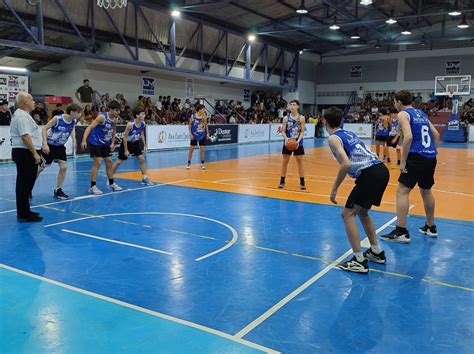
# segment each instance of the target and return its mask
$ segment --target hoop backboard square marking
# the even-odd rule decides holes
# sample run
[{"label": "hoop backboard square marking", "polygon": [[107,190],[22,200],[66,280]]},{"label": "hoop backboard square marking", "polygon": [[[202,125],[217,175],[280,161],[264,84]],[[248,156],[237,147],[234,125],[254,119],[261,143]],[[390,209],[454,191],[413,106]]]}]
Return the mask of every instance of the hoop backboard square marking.
[{"label": "hoop backboard square marking", "polygon": [[471,89],[471,75],[457,75],[455,76],[437,76],[435,79],[435,96],[459,95],[470,95]]}]

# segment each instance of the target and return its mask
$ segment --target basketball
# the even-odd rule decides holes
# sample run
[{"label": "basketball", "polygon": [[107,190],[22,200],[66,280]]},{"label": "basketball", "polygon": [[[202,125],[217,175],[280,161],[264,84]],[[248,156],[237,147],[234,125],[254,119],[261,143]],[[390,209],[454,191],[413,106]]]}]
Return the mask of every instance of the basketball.
[{"label": "basketball", "polygon": [[293,151],[297,149],[299,144],[298,143],[295,139],[289,139],[286,144],[287,149],[291,151]]}]

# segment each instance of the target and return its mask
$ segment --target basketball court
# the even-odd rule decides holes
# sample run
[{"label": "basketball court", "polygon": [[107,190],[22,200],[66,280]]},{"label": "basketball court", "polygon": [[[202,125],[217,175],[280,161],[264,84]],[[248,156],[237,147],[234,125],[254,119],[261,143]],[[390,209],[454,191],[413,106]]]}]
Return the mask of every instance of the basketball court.
[{"label": "basketball court", "polygon": [[[334,268],[334,262],[343,260],[351,253],[340,217],[341,207],[330,205],[328,194],[336,167],[324,140],[306,140],[307,192],[297,189],[296,165],[290,162],[287,189],[277,190],[281,143],[252,144],[208,149],[208,170],[185,169],[185,150],[147,154],[151,180],[160,183],[155,186],[140,187],[136,161],[127,161],[118,179],[125,191],[95,196],[85,195],[90,164],[89,158],[79,158],[71,164],[65,187],[75,198],[69,201],[54,201],[51,196],[56,166],[38,180],[33,199],[34,208],[45,216],[46,223],[31,225],[10,222],[15,215],[13,166],[1,166],[2,191],[0,222],[4,230],[0,245],[2,317],[8,325],[2,330],[8,340],[2,350],[85,352],[97,351],[170,352],[284,352],[353,351],[355,341],[360,351],[425,352],[436,346],[440,351],[469,352],[472,342],[469,334],[472,328],[471,312],[474,282],[471,272],[474,224],[472,175],[474,171],[474,156],[471,148],[441,147],[436,187],[438,238],[432,239],[416,232],[424,220],[419,197],[413,193],[409,224],[412,244],[383,244],[388,260],[386,265],[372,265],[368,276],[347,273]],[[394,216],[397,169],[391,169],[391,180],[382,205],[372,213],[378,234],[390,231],[396,220]],[[347,178],[339,196],[341,205],[353,182]],[[446,328],[454,329],[447,336]]]}]

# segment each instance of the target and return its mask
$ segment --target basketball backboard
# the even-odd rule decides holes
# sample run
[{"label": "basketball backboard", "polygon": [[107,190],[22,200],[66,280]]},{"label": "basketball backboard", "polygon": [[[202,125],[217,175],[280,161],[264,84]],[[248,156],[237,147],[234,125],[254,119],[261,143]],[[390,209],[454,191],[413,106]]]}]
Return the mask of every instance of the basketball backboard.
[{"label": "basketball backboard", "polygon": [[435,96],[461,95],[470,95],[471,89],[471,75],[458,75],[456,76],[436,76],[435,81]]}]

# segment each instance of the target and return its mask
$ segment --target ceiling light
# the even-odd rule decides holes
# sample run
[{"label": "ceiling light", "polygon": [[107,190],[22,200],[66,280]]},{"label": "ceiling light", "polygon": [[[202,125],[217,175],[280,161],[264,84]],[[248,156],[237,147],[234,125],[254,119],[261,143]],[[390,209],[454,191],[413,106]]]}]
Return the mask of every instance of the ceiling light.
[{"label": "ceiling light", "polygon": [[181,11],[177,9],[174,9],[173,11],[172,9],[171,16],[177,18],[175,17],[180,17],[181,13]]},{"label": "ceiling light", "polygon": [[420,44],[422,46],[426,46],[427,44],[426,39],[424,34],[422,40]]},{"label": "ceiling light", "polygon": [[27,73],[28,71],[28,69],[24,68],[13,67],[7,66],[0,66],[0,71],[16,72],[21,73]]},{"label": "ceiling light", "polygon": [[397,20],[391,17],[385,21],[387,22],[385,23],[392,25],[398,22],[397,21]]},{"label": "ceiling light", "polygon": [[299,53],[301,56],[304,52],[304,50],[300,50]]},{"label": "ceiling light", "polygon": [[340,26],[337,25],[337,20],[335,16],[334,19],[333,26],[332,24],[329,28],[332,30],[336,30],[340,29]]},{"label": "ceiling light", "polygon": [[380,42],[378,39],[377,42],[375,46],[376,50],[377,49],[381,48]]},{"label": "ceiling light", "polygon": [[463,16],[460,22],[457,26],[459,28],[464,29],[469,27],[469,25],[466,20],[466,18],[467,17]]},{"label": "ceiling light", "polygon": [[358,29],[356,28],[354,33],[352,34],[350,38],[353,39],[359,39],[361,38],[359,34],[358,33]]},{"label": "ceiling light", "polygon": [[302,0],[301,3],[300,7],[296,10],[296,13],[301,14],[307,14],[308,12],[309,11],[305,8],[304,4],[304,0]]},{"label": "ceiling light", "polygon": [[256,35],[254,34],[249,34],[248,36],[248,40],[252,42],[255,41],[256,37]]},{"label": "ceiling light", "polygon": [[412,33],[409,28],[409,26],[408,26],[400,33],[403,35],[408,35],[412,34]]},{"label": "ceiling light", "polygon": [[449,15],[454,17],[459,16],[461,15],[461,11],[460,13],[458,5],[458,0],[456,0],[454,5],[452,9],[448,12]]},{"label": "ceiling light", "polygon": [[362,5],[366,5],[364,6],[370,5],[374,2],[371,0],[361,0],[360,3]]}]

